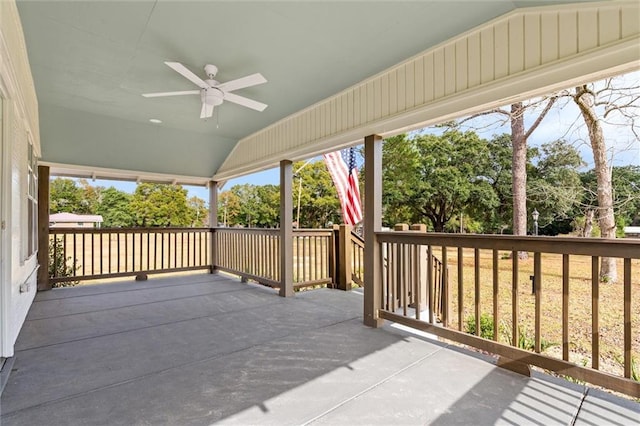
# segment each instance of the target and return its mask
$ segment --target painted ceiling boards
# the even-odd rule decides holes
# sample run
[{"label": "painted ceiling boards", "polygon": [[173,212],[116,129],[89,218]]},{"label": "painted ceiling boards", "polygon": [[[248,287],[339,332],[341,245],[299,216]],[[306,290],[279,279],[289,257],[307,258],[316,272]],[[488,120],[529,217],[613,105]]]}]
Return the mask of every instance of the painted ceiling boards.
[{"label": "painted ceiling boards", "polygon": [[[43,161],[98,169],[103,168],[192,177],[205,180],[214,176],[238,141],[441,42],[519,7],[547,5],[549,1],[335,1],[331,2],[309,1],[37,1],[17,1],[38,97]],[[164,91],[192,90],[196,87],[165,65],[163,61],[179,61],[203,78],[203,66],[209,62],[220,68],[216,79],[222,82],[259,72],[265,76],[269,83],[235,92],[270,105],[263,113],[225,102],[209,120],[199,119],[200,105],[198,96],[143,98],[142,93]],[[162,119],[162,124],[149,123],[150,118]]]}]

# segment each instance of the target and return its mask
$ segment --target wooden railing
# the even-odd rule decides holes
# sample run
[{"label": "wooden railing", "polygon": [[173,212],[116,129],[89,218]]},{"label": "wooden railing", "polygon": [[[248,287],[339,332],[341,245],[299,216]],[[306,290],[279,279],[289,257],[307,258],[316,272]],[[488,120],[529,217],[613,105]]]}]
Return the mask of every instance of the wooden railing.
[{"label": "wooden railing", "polygon": [[295,288],[305,287],[319,285],[333,285],[335,259],[334,242],[334,234],[332,230],[314,229],[295,229],[293,232],[293,252],[294,256],[293,263],[294,267],[293,274]]},{"label": "wooden railing", "polygon": [[[280,287],[280,238],[279,229],[237,228],[215,228],[215,235],[218,258],[215,268],[224,271],[232,273],[246,279],[250,279],[272,287]],[[293,231],[293,271],[294,287],[298,288],[317,285],[329,285],[333,283],[334,247],[332,230],[323,230],[303,229]]]},{"label": "wooden railing", "polygon": [[139,275],[151,273],[176,272],[209,268],[210,232],[209,228],[115,228],[111,229],[51,228],[49,232],[49,274],[51,283],[56,283]]},{"label": "wooden railing", "polygon": [[[410,232],[378,232],[375,237],[389,257],[382,269],[379,314],[381,318],[397,322],[502,356],[508,360],[536,366],[640,398],[640,383],[631,379],[634,358],[640,354],[640,322],[638,318],[640,283],[640,244],[631,241],[578,238],[495,236],[483,235],[433,234]],[[442,295],[442,325],[436,324],[435,309],[429,309],[437,295],[432,256],[436,254],[442,259],[442,270],[451,280],[445,279]],[[620,283],[599,283],[599,260],[605,256],[619,258]],[[583,310],[590,326],[572,320],[574,310]],[[544,352],[546,343],[559,343],[558,353]],[[530,260],[519,259],[518,252],[533,252]],[[575,349],[577,340],[590,347],[582,352]],[[492,335],[482,337],[487,322],[492,330]],[[471,322],[475,326],[473,335],[465,332]],[[620,359],[620,366],[615,366],[616,356]],[[583,366],[581,360],[588,360],[589,366]],[[531,275],[533,282],[533,293],[529,279]]]},{"label": "wooden railing", "polygon": [[359,286],[364,286],[364,239],[352,231],[349,243],[351,246],[351,280]]},{"label": "wooden railing", "polygon": [[217,257],[216,269],[235,274],[245,279],[251,279],[269,286],[278,287],[280,278],[280,237],[278,229],[238,228],[216,228],[214,234]]}]

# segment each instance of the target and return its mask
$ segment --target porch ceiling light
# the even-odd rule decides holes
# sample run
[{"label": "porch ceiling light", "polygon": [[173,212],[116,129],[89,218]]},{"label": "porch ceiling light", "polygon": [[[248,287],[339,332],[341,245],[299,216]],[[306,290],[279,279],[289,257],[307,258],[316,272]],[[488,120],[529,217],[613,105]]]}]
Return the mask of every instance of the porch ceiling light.
[{"label": "porch ceiling light", "polygon": [[159,124],[163,122],[160,119],[152,118],[148,120],[150,121],[150,122],[155,124]]}]

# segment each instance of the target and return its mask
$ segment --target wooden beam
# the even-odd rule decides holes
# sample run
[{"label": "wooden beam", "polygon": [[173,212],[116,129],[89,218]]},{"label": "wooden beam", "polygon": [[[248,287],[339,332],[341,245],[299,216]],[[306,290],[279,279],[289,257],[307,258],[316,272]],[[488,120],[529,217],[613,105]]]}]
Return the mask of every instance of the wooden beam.
[{"label": "wooden beam", "polygon": [[37,256],[40,267],[38,271],[37,280],[37,287],[38,291],[46,291],[52,288],[49,279],[49,198],[50,186],[49,184],[50,170],[49,166],[38,166],[38,251]]},{"label": "wooden beam", "polygon": [[293,177],[292,166],[292,162],[288,160],[284,160],[280,162],[280,260],[280,288],[279,295],[283,297],[290,297],[294,295],[293,278],[293,227],[292,229],[293,217],[292,184]]},{"label": "wooden beam", "polygon": [[377,313],[381,306],[382,282],[382,267],[381,248],[374,233],[381,231],[382,219],[382,138],[376,134],[365,137],[365,181],[364,232],[365,245],[364,250],[364,324],[371,327],[380,327],[384,322]]}]

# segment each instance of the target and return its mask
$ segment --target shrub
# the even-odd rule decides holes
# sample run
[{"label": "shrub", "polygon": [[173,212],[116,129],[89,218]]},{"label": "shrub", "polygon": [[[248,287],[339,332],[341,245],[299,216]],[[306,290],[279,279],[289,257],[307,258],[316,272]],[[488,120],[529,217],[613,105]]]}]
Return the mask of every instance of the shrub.
[{"label": "shrub", "polygon": [[[49,262],[48,269],[49,277],[68,277],[73,276],[78,268],[74,269],[72,259],[70,256],[65,258],[63,250],[63,240],[55,238],[49,242]],[[70,281],[72,282],[57,283],[53,284],[53,287],[58,287],[73,286],[79,283],[79,281]]]},{"label": "shrub", "polygon": [[[480,317],[480,337],[492,340],[494,337],[494,332],[493,317],[490,315],[482,313]],[[465,324],[465,332],[476,335],[476,326],[475,315],[471,315],[467,317]]]}]

